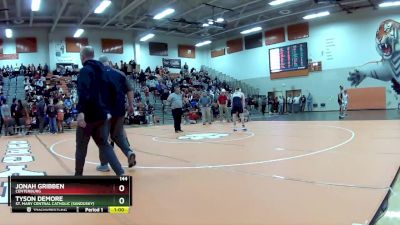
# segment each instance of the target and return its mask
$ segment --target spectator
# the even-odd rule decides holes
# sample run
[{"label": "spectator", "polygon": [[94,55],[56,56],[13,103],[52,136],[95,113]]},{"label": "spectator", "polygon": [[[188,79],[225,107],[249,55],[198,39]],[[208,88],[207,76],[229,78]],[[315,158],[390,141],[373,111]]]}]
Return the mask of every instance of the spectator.
[{"label": "spectator", "polygon": [[58,102],[55,107],[57,112],[57,116],[56,116],[58,132],[61,133],[65,132],[64,131],[63,127],[64,119],[64,105],[62,101],[58,101]]},{"label": "spectator", "polygon": [[281,95],[280,97],[279,95],[278,100],[278,112],[279,114],[283,114],[283,110],[284,100]]},{"label": "spectator", "polygon": [[287,98],[287,112],[289,113],[293,113],[293,99],[291,94],[289,94]]},{"label": "spectator", "polygon": [[2,99],[1,114],[2,118],[4,122],[5,137],[8,134],[12,135],[13,133],[11,128],[10,130],[10,124],[11,126],[12,120],[11,112],[10,108],[6,102],[6,100],[4,99]]},{"label": "spectator", "polygon": [[294,113],[298,113],[300,110],[300,93],[299,96],[294,96],[293,99],[293,109]]},{"label": "spectator", "polygon": [[150,67],[147,67],[145,71],[145,73],[149,73],[150,75],[151,71]]},{"label": "spectator", "polygon": [[310,113],[313,109],[313,98],[310,92],[307,97],[306,104],[307,102],[307,109]]},{"label": "spectator", "polygon": [[38,97],[38,99],[37,114],[38,119],[39,131],[41,133],[43,133],[45,123],[45,119],[47,110],[47,107],[45,101],[42,97]]},{"label": "spectator", "polygon": [[131,73],[136,72],[136,65],[137,65],[135,61],[136,60],[131,60],[129,63],[130,67],[131,65],[131,71],[132,69]]},{"label": "spectator", "polygon": [[227,122],[228,121],[228,117],[227,113],[228,109],[227,104],[228,106],[228,97],[226,95],[226,90],[222,88],[221,93],[218,98],[219,111],[220,117],[221,122],[223,122],[224,118]]},{"label": "spectator", "polygon": [[219,115],[219,106],[217,101],[214,101],[212,104],[211,109],[212,117],[212,121],[216,121],[214,120],[217,119]]},{"label": "spectator", "polygon": [[72,102],[71,97],[66,97],[64,101],[65,108],[71,110],[72,108]]},{"label": "spectator", "polygon": [[265,116],[266,109],[268,101],[267,97],[265,95],[262,99],[261,106],[261,111],[263,116]]},{"label": "spectator", "polygon": [[202,122],[205,126],[207,121],[210,125],[211,123],[211,106],[212,102],[210,97],[207,94],[207,92],[203,92],[202,96],[199,101],[199,106],[201,110],[202,118]]},{"label": "spectator", "polygon": [[300,97],[301,111],[302,112],[304,112],[306,104],[306,99],[305,95],[302,95],[301,99]]},{"label": "spectator", "polygon": [[50,129],[50,133],[55,134],[57,131],[57,120],[56,122],[57,111],[55,105],[53,104],[54,102],[54,100],[52,99],[49,100],[49,106],[48,104],[46,113],[48,117],[49,121]]},{"label": "spectator", "polygon": [[[23,125],[24,129],[24,133],[25,135],[29,134],[29,132],[31,128],[32,120],[29,112],[28,105],[27,103],[23,104],[22,104],[21,100],[19,100],[19,104],[21,108],[22,113]],[[21,129],[22,131],[22,128]]]},{"label": "spectator", "polygon": [[20,100],[18,100],[18,103],[15,103],[15,100],[11,108],[12,114],[13,112],[13,117],[15,121],[16,125],[16,128],[15,133],[17,133],[21,134],[22,130],[22,127],[21,120],[23,116],[23,108],[22,101]]}]

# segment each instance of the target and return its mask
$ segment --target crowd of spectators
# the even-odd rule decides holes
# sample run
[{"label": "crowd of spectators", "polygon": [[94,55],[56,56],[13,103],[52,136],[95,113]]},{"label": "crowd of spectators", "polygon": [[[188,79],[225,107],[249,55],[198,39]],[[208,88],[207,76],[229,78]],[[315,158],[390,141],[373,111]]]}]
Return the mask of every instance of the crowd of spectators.
[{"label": "crowd of spectators", "polygon": [[[0,98],[1,108],[1,128],[5,128],[5,134],[28,133],[33,130],[37,130],[41,133],[48,130],[52,133],[63,132],[65,127],[70,128],[76,118],[76,105],[77,101],[76,84],[79,71],[78,67],[70,66],[58,66],[56,70],[50,72],[47,64],[35,66],[31,65],[26,66],[22,64],[18,67],[4,66],[0,73],[0,82],[8,77],[24,76],[25,99],[14,99],[10,104],[2,94]],[[214,120],[220,116],[221,102],[218,100],[223,91],[227,101],[222,104],[230,108],[230,94],[233,89],[227,83],[216,78],[212,79],[207,72],[202,70],[190,69],[186,62],[179,73],[171,73],[167,68],[160,66],[153,69],[148,67],[139,71],[135,61],[112,63],[113,67],[125,73],[134,86],[135,94],[135,111],[133,115],[127,115],[126,124],[146,124],[159,123],[161,119],[154,115],[155,103],[159,102],[165,110],[165,101],[175,86],[179,86],[183,92],[184,112],[184,123],[196,123],[202,116],[201,107],[199,103],[201,97],[208,96],[211,100],[210,109],[210,117]],[[224,111],[226,121],[230,120],[229,113]],[[251,108],[254,100],[248,98],[248,104]]]},{"label": "crowd of spectators", "polygon": [[[33,130],[37,130],[41,133],[47,130],[52,133],[63,132],[65,126],[70,127],[76,113],[76,79],[71,78],[77,74],[66,74],[63,77],[50,73],[46,63],[43,67],[39,64],[36,68],[33,64],[26,66],[22,64],[16,69],[9,66],[3,68],[0,75],[1,80],[20,76],[24,77],[24,83],[25,99],[18,99],[14,98],[10,104],[6,99],[2,92],[1,101],[1,122],[0,133],[4,127],[4,135],[21,134],[28,134]],[[61,67],[59,67],[54,73],[61,71]]]},{"label": "crowd of spectators", "polygon": [[[211,104],[206,106],[211,109],[210,116],[212,118],[207,120],[213,121],[219,117],[220,106],[221,104],[217,100],[224,90],[227,100],[223,104],[229,108],[231,103],[229,95],[232,91],[232,89],[227,83],[216,78],[212,79],[207,72],[200,69],[198,72],[195,68],[190,69],[186,63],[185,64],[179,73],[172,73],[165,67],[157,67],[153,70],[149,67],[137,73],[133,72],[131,78],[139,85],[135,91],[135,100],[138,105],[143,105],[139,115],[143,118],[150,116],[150,120],[157,122],[157,118],[151,118],[151,109],[154,109],[153,102],[160,101],[164,108],[167,99],[174,87],[179,86],[183,95],[183,109],[184,123],[197,123],[202,116],[200,101],[201,97],[207,97],[211,99]],[[147,108],[150,108],[149,113],[145,113]],[[229,116],[226,116],[226,121],[230,120]],[[225,113],[229,115],[231,113]],[[132,122],[137,122],[137,120]]]}]

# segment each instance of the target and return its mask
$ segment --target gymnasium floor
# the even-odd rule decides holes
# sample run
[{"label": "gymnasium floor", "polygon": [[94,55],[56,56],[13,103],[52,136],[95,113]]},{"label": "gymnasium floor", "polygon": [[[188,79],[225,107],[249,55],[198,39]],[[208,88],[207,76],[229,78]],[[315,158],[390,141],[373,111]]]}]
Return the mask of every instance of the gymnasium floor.
[{"label": "gymnasium floor", "polygon": [[[231,124],[195,125],[183,126],[185,133],[175,135],[171,126],[144,127],[127,129],[129,140],[136,147],[138,163],[137,168],[125,170],[134,178],[134,202],[129,215],[80,214],[11,214],[6,205],[0,205],[0,225],[21,224],[39,225],[52,224],[99,224],[188,225],[192,224],[207,225],[259,224],[284,225],[338,225],[369,224],[387,194],[400,165],[400,120],[347,121],[253,121],[248,124],[249,131],[232,133]],[[61,135],[49,135],[18,137],[1,137],[0,142],[2,149],[6,148],[8,142],[14,140],[25,140],[30,143],[35,161],[28,164],[28,170],[45,171],[49,175],[72,175],[74,168],[74,133],[66,133]],[[99,175],[95,167],[99,152],[91,142],[85,170],[85,175]],[[391,212],[399,214],[399,196],[390,199]],[[378,224],[400,224],[399,217],[384,217]],[[117,149],[121,161],[126,165],[126,160]],[[6,168],[5,163],[1,163],[0,172]],[[399,193],[399,185],[395,185],[394,191]]]}]

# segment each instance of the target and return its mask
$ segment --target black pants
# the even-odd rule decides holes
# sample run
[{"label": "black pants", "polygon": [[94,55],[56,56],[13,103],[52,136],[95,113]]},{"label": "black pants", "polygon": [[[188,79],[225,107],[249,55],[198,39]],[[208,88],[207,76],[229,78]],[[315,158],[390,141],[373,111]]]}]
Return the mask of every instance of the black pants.
[{"label": "black pants", "polygon": [[83,170],[87,153],[88,144],[90,140],[90,137],[92,137],[102,154],[107,160],[117,176],[124,174],[124,171],[115,153],[113,148],[108,141],[108,139],[110,132],[110,121],[99,121],[99,122],[87,124],[86,128],[78,127],[76,131],[76,152],[75,156],[76,160],[75,164],[75,175],[80,176],[83,174]]},{"label": "black pants", "polygon": [[[124,128],[124,121],[125,117],[123,116],[121,117],[114,117],[110,119],[111,123],[110,126],[110,130],[111,140],[112,140],[111,144],[114,148],[114,143],[121,149],[124,154],[124,155],[128,157],[130,152],[134,152],[133,151],[130,147]],[[108,159],[104,156],[102,151],[100,151],[99,154],[101,165],[107,165],[108,163]]]},{"label": "black pants", "polygon": [[21,124],[21,118],[16,116],[17,117],[14,117],[16,125],[15,133],[22,131]]},{"label": "black pants", "polygon": [[43,133],[44,129],[44,126],[45,120],[44,116],[38,116],[39,131],[41,133]]},{"label": "black pants", "polygon": [[181,131],[181,123],[183,112],[182,113],[182,108],[175,108],[177,109],[173,109],[172,112],[173,117],[174,121],[174,125],[175,131]]},{"label": "black pants", "polygon": [[261,107],[261,111],[264,116],[266,108],[266,107],[267,106],[263,104]]}]

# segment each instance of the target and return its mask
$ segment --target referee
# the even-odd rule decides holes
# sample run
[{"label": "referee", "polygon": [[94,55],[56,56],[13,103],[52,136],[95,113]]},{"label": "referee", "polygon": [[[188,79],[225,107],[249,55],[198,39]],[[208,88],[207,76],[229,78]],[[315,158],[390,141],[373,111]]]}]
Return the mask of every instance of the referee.
[{"label": "referee", "polygon": [[182,94],[179,86],[175,86],[174,91],[174,93],[171,93],[168,97],[167,101],[171,107],[173,116],[174,122],[175,133],[179,133],[183,132],[181,129],[181,124],[183,112],[182,110],[183,102]]}]

